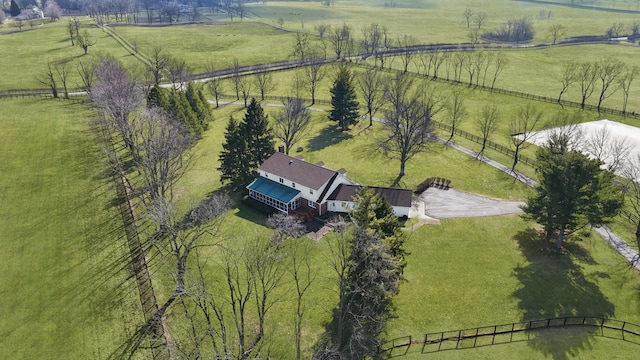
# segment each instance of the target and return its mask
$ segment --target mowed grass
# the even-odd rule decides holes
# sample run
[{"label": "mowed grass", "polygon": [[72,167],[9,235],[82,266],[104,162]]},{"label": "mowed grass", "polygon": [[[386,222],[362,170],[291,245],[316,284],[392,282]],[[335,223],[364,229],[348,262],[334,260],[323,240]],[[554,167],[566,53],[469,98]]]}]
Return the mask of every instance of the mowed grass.
[{"label": "mowed grass", "polygon": [[[87,30],[95,41],[95,45],[90,47],[87,56],[79,46],[72,46],[69,37],[66,25],[70,18],[64,17],[57,22],[44,24],[31,30],[6,34],[0,34],[0,46],[3,50],[0,59],[0,66],[3,70],[0,85],[0,90],[46,88],[38,79],[47,73],[47,63],[54,65],[68,64],[69,69],[68,88],[78,88],[82,83],[75,66],[80,61],[87,64],[106,56],[112,57],[122,62],[127,66],[131,66],[139,62],[127,52],[114,40],[101,30],[90,26],[91,22],[85,19],[81,28],[81,33]],[[58,79],[58,86],[60,94],[62,94],[62,84]]]},{"label": "mowed grass", "polygon": [[135,325],[141,322],[140,305],[135,288],[125,281],[127,274],[122,268],[122,258],[128,255],[119,211],[111,202],[114,196],[109,177],[104,179],[102,156],[95,143],[95,135],[88,125],[92,113],[84,106],[62,101],[31,99],[0,100],[0,199],[3,205],[0,211],[0,306],[0,359],[104,359],[131,334]]},{"label": "mowed grass", "polygon": [[238,59],[241,66],[287,60],[293,52],[295,34],[273,28],[272,26],[248,22],[236,23],[209,25],[181,25],[166,27],[141,27],[125,26],[113,27],[115,31],[131,43],[136,44],[140,52],[150,56],[156,47],[161,48],[164,52],[184,61],[189,65],[192,72],[197,73],[205,72],[209,63],[216,69],[228,68],[234,66],[234,59]]},{"label": "mowed grass", "polygon": [[[390,2],[382,0],[346,0],[337,2],[329,7],[323,7],[317,2],[280,2],[272,1],[253,4],[247,8],[262,20],[275,22],[281,18],[285,20],[284,27],[296,31],[300,30],[311,31],[319,24],[327,24],[335,27],[346,23],[352,27],[358,38],[361,36],[360,29],[373,23],[387,26],[393,38],[405,35],[412,35],[421,43],[456,43],[469,42],[468,35],[470,31],[463,16],[465,9],[469,8],[476,13],[483,12],[487,14],[484,25],[480,28],[482,32],[495,30],[501,26],[509,19],[527,16],[533,19],[535,34],[534,42],[544,42],[549,40],[548,29],[554,24],[561,24],[567,28],[567,36],[590,35],[603,35],[614,22],[631,23],[638,18],[637,14],[623,14],[573,8],[548,4],[538,4],[507,0],[416,0],[393,1],[397,6],[393,8],[384,7]],[[546,15],[540,18],[541,11]],[[547,15],[551,12],[551,18]]]},{"label": "mowed grass", "polygon": [[[563,253],[557,253],[531,229],[531,225],[517,216],[477,219],[455,219],[442,221],[441,225],[423,227],[412,233],[406,247],[410,253],[405,274],[406,279],[396,300],[398,317],[389,324],[389,338],[411,335],[420,340],[426,333],[494,325],[545,318],[572,316],[612,317],[639,324],[640,297],[638,293],[640,280],[637,272],[630,270],[624,259],[618,255],[597,235],[570,240]],[[541,358],[592,358],[610,351],[608,358],[626,358],[629,347],[621,341],[609,342],[581,330],[573,329],[550,336],[543,332],[544,339],[537,338],[525,344],[500,345],[486,349],[442,353],[438,358],[454,358],[459,357],[536,359]]]}]

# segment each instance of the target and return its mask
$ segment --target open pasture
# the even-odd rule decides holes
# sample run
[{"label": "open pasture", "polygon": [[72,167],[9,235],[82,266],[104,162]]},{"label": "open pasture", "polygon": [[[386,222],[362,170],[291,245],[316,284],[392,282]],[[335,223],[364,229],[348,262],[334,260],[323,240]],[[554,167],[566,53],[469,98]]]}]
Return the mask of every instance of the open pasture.
[{"label": "open pasture", "polygon": [[272,26],[257,23],[236,21],[228,24],[198,25],[179,25],[167,27],[149,27],[117,26],[112,29],[131,43],[136,44],[140,52],[149,56],[156,46],[177,59],[183,59],[194,73],[204,73],[209,63],[216,69],[228,68],[233,66],[236,58],[241,66],[288,60],[293,52],[295,35],[289,32],[273,28]]},{"label": "open pasture", "polygon": [[[111,201],[114,192],[106,175],[89,121],[93,114],[84,107],[60,101],[4,99],[0,108],[0,198],[6,206],[0,212],[0,269],[4,275],[0,283],[0,336],[0,358],[106,358],[130,336],[135,326],[142,322],[137,295],[115,263],[127,254],[117,208]],[[398,317],[389,324],[388,338],[548,317],[571,315],[607,316],[640,324],[640,276],[628,269],[628,264],[597,236],[584,233],[568,242],[564,253],[551,252],[526,221],[514,216],[447,220],[440,225],[420,227],[407,240],[408,262],[401,291],[396,300]],[[405,177],[398,179],[399,162],[387,158],[376,144],[382,132],[378,124],[368,128],[365,121],[343,133],[320,112],[312,112],[314,126],[300,145],[307,162],[324,161],[329,168],[346,168],[350,178],[367,185],[414,187],[429,176],[448,177],[455,188],[498,198],[522,200],[531,190],[502,173],[438,143],[408,162]],[[351,24],[356,32],[373,19],[388,21],[393,36],[411,34],[423,42],[464,42],[468,31],[461,16],[466,6],[492,13],[486,26],[499,24],[510,15],[537,13],[541,6],[515,1],[410,1],[398,0],[396,9],[385,9],[382,1],[342,1],[327,9],[314,2],[268,2],[249,6],[259,21],[286,16],[284,28],[311,31],[316,24]],[[244,24],[164,27],[158,28],[115,27],[115,31],[146,53],[158,43],[174,56],[182,55],[195,72],[202,72],[209,62],[218,68],[231,66],[235,57],[241,65],[287,59],[292,51],[294,34],[248,21]],[[587,332],[570,330],[562,332],[546,332],[531,342],[436,354],[434,358],[605,358],[626,358],[638,345],[595,337]],[[214,111],[215,120],[193,150],[193,163],[178,185],[179,211],[221,189],[217,167],[226,121],[232,115],[240,119],[245,111],[237,105],[226,105]],[[62,21],[49,27],[0,36],[0,45],[10,44],[17,50],[0,60],[3,68],[31,62],[29,73],[41,73],[48,53],[53,61],[74,61]],[[326,241],[316,242],[312,261],[319,277],[307,297],[308,315],[304,324],[304,343],[307,350],[315,343],[336,302]],[[226,242],[238,244],[269,236],[264,215],[242,204],[231,210],[219,233]],[[473,121],[484,104],[493,102],[501,108],[501,123],[495,141],[508,146],[508,121],[527,100],[468,89],[469,116],[460,127],[476,134]],[[292,306],[286,299],[287,286],[273,310],[268,332],[273,336],[273,347],[283,359],[293,357]],[[557,21],[574,10],[579,28],[567,25],[569,34],[599,33],[613,20],[596,12],[550,6]],[[139,62],[98,29],[90,29],[98,41],[89,56],[111,54],[129,65]],[[160,299],[167,296],[170,276],[162,266],[155,273]],[[288,95],[293,72],[273,74],[279,86],[273,94]],[[40,87],[36,80],[3,80],[1,87]],[[210,274],[221,254],[217,246],[206,249]],[[525,56],[512,62],[531,69],[551,55],[541,55],[537,62]],[[502,78],[508,85],[528,81],[515,70]],[[554,114],[558,105],[534,102],[546,114]],[[329,76],[323,82],[318,98],[328,100]],[[19,49],[30,41],[38,44],[21,55]],[[451,85],[437,82],[437,88],[445,94]],[[177,324],[176,332],[186,329],[187,324]],[[436,119],[447,123],[445,111]],[[272,117],[278,108],[265,108]],[[535,41],[545,41],[541,31]],[[537,81],[530,87],[544,89]],[[538,69],[529,76],[541,77]],[[629,21],[622,15],[614,21]]]},{"label": "open pasture", "polygon": [[[47,64],[51,63],[55,74],[55,65],[67,64],[68,68],[68,86],[71,89],[77,88],[82,84],[75,66],[79,61],[88,64],[102,57],[109,56],[118,60],[130,67],[140,62],[126,51],[112,38],[102,30],[89,26],[89,21],[85,20],[81,29],[81,33],[86,29],[95,41],[95,45],[90,47],[87,56],[79,46],[72,46],[66,26],[68,18],[62,18],[60,21],[39,26],[31,30],[6,34],[0,34],[0,47],[2,51],[0,58],[0,68],[3,69],[0,84],[0,90],[46,88],[39,80],[47,71]],[[58,86],[60,94],[62,94],[62,85],[58,79]]]},{"label": "open pasture", "polygon": [[285,29],[311,31],[319,24],[328,24],[335,27],[347,22],[359,37],[361,27],[376,23],[387,26],[394,39],[399,36],[410,35],[414,37],[421,43],[460,43],[469,41],[468,36],[473,24],[468,29],[463,14],[467,7],[477,13],[482,12],[488,14],[480,30],[487,31],[495,30],[510,18],[533,17],[535,34],[534,42],[549,42],[548,29],[554,24],[561,24],[567,28],[567,36],[592,35],[603,35],[614,22],[629,23],[638,19],[639,14],[610,13],[588,9],[581,9],[555,5],[508,0],[416,0],[394,1],[396,8],[385,7],[386,1],[342,0],[329,7],[323,7],[317,2],[270,1],[265,3],[255,3],[248,7],[251,14],[262,20],[276,23],[279,18],[283,19]]},{"label": "open pasture", "polygon": [[104,359],[130,335],[141,319],[136,289],[125,280],[128,275],[120,260],[128,254],[118,207],[111,202],[115,194],[109,177],[105,177],[100,151],[95,142],[96,136],[88,124],[92,113],[84,106],[62,101],[31,99],[2,99],[0,103],[0,197],[3,205],[0,211],[0,308],[0,359]]}]

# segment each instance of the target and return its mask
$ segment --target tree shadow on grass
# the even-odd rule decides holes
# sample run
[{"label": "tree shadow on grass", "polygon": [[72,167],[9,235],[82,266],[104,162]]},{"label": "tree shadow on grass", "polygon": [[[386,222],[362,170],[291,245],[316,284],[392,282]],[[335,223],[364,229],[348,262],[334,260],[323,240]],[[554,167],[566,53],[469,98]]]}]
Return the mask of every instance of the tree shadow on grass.
[{"label": "tree shadow on grass", "polygon": [[350,133],[345,132],[341,131],[335,126],[327,126],[321,130],[319,134],[313,138],[309,140],[308,145],[308,151],[316,151],[321,150],[327,147],[340,143],[341,141],[349,139],[353,137]]},{"label": "tree shadow on grass", "polygon": [[[597,264],[584,249],[578,250],[579,245],[565,247],[565,252],[557,252],[550,241],[532,228],[518,232],[513,238],[517,243],[527,260],[527,266],[517,266],[512,273],[522,284],[512,295],[520,301],[518,305],[523,313],[522,321],[569,316],[586,316],[608,318],[614,315],[614,306],[602,293],[597,284],[586,278],[581,265],[577,261],[589,264]],[[563,336],[540,336],[529,343],[535,349],[558,360],[566,359],[590,348],[593,334],[588,331],[574,331],[569,339]]]}]

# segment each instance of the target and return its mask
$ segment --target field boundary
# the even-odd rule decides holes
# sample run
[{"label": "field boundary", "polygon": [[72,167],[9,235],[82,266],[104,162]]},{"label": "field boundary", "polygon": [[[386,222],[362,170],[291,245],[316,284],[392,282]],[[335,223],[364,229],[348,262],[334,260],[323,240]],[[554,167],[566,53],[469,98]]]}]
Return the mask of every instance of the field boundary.
[{"label": "field boundary", "polygon": [[560,317],[511,323],[456,330],[428,333],[418,338],[410,336],[399,337],[386,342],[379,349],[378,354],[390,358],[407,355],[411,352],[425,354],[453,350],[459,350],[531,340],[531,334],[535,331],[552,328],[586,327],[594,329],[593,335],[630,342],[640,346],[640,326],[626,321],[597,317]]}]

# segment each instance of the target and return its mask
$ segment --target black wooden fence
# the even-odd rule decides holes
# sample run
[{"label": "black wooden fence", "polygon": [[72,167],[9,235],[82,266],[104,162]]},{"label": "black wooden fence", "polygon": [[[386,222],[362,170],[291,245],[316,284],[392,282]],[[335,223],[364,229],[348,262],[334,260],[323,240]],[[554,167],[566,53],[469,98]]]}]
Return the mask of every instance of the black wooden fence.
[{"label": "black wooden fence", "polygon": [[[508,148],[504,146],[491,141],[487,140],[486,144],[486,148],[495,150],[503,154],[513,157],[515,156],[515,151]],[[479,144],[482,144],[483,138],[460,129],[455,128],[454,133]],[[530,158],[522,155],[518,155],[518,162],[523,163],[530,166],[535,166],[535,159]],[[435,121],[433,121],[434,126],[438,128],[443,129],[450,132],[452,127],[450,125]]]},{"label": "black wooden fence", "polygon": [[530,340],[533,332],[538,330],[550,328],[583,327],[594,329],[593,335],[626,341],[640,345],[640,325],[619,320],[595,317],[561,317],[547,319],[526,321],[520,322],[459,330],[428,333],[419,338],[408,336],[396,338],[387,342],[380,347],[379,354],[389,358],[396,357],[418,352],[424,354],[442,351],[465,349]]}]

